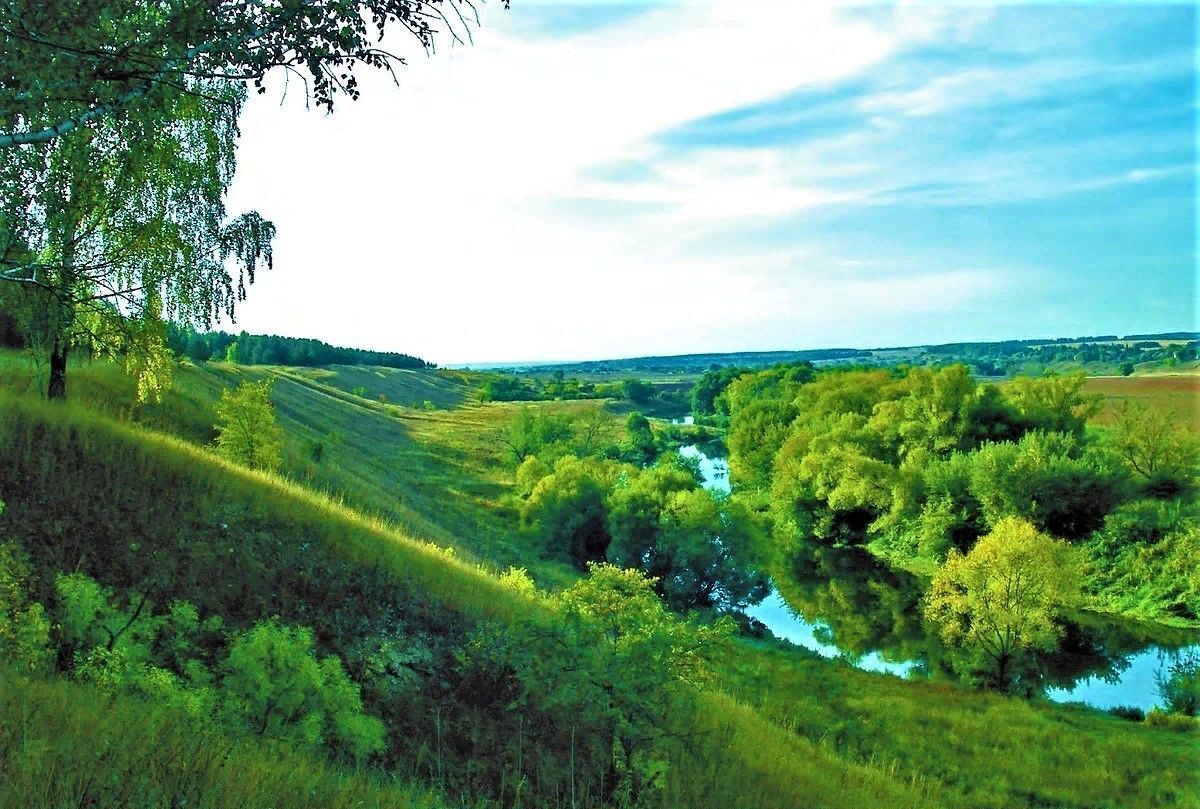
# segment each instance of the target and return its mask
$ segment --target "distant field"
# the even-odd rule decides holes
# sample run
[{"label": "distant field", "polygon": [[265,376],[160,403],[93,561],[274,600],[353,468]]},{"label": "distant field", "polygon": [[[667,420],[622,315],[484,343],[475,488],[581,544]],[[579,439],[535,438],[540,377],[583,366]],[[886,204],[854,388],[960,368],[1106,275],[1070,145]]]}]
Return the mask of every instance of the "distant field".
[{"label": "distant field", "polygon": [[1088,393],[1099,394],[1104,397],[1104,408],[1096,420],[1100,424],[1111,423],[1115,408],[1122,402],[1130,399],[1142,402],[1156,409],[1174,412],[1194,429],[1200,431],[1200,374],[1163,374],[1157,375],[1122,377],[1092,377],[1087,380],[1084,390]]}]

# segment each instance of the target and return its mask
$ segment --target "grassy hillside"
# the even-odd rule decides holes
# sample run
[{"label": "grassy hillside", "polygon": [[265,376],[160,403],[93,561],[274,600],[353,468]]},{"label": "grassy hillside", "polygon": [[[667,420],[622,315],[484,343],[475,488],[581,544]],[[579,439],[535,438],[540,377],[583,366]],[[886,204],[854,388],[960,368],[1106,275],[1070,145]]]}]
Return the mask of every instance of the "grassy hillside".
[{"label": "grassy hillside", "polygon": [[160,806],[217,809],[259,806],[287,809],[318,806],[333,809],[441,809],[448,806],[436,792],[398,783],[381,773],[346,772],[327,763],[281,749],[268,749],[228,738],[216,728],[199,725],[192,718],[132,699],[99,700],[94,690],[63,682],[38,681],[0,670],[0,790],[0,807],[91,807],[95,809]]},{"label": "grassy hillside", "polygon": [[745,646],[729,660],[726,675],[734,693],[778,725],[812,740],[846,760],[870,763],[883,768],[899,780],[924,784],[955,807],[1063,807],[1200,806],[1200,742],[1196,735],[1148,728],[1086,709],[1040,704],[967,690],[951,684],[923,681],[905,682],[893,676],[863,672],[825,660],[774,649]]},{"label": "grassy hillside", "polygon": [[[357,643],[386,626],[388,636],[415,638],[433,650],[432,670],[415,696],[392,708],[399,777],[443,784],[429,751],[446,738],[459,738],[461,761],[470,761],[471,737],[493,720],[490,707],[465,703],[453,657],[473,628],[485,621],[509,622],[538,608],[491,573],[497,564],[537,556],[522,545],[503,504],[511,483],[511,463],[495,437],[520,406],[470,402],[445,411],[378,403],[288,369],[249,369],[220,365],[181,369],[177,388],[158,406],[129,407],[120,370],[99,363],[73,375],[72,406],[52,406],[9,396],[0,399],[0,496],[9,506],[0,518],[0,537],[19,541],[35,562],[38,597],[49,602],[52,571],[81,569],[123,592],[138,592],[151,581],[239,628],[269,616],[313,627],[322,650],[353,660]],[[668,764],[662,805],[676,807],[1048,806],[1081,807],[1200,806],[1197,738],[1074,709],[986,696],[948,685],[902,682],[788,651],[741,642],[722,670],[719,688],[703,696],[689,736]],[[134,761],[153,763],[137,790],[151,790],[199,753],[179,740],[191,737],[155,713],[135,732],[82,705],[96,698],[89,690],[54,683],[0,692],[4,728],[25,727],[26,748],[5,747],[5,769],[32,785],[48,771],[83,772],[81,737],[120,739],[129,755],[94,771],[120,780]],[[198,447],[211,435],[211,405],[224,385],[264,373],[276,377],[275,404],[289,436],[290,469],[304,480],[362,487],[355,496],[375,517],[299,483],[234,467]],[[307,788],[308,805],[345,805],[323,796],[339,789],[367,805],[437,805],[420,791],[384,791],[370,779],[298,759],[243,785],[223,784],[201,756],[198,779],[213,778],[211,806],[263,804],[257,795]],[[304,441],[336,431],[343,435],[313,472],[303,467]],[[430,380],[392,379],[415,395],[454,379],[439,375]],[[170,430],[173,436],[98,417],[97,410]],[[16,388],[27,373],[11,363],[0,368]],[[49,795],[37,805],[77,805],[79,800]],[[588,409],[590,402],[540,404],[547,408]],[[463,791],[474,777],[465,765],[456,782]],[[254,747],[243,754],[267,761]],[[450,555],[440,545],[464,549]]]},{"label": "grassy hillside", "polygon": [[[270,616],[312,626],[326,650],[349,655],[356,627],[386,625],[394,633],[454,640],[480,619],[510,620],[534,607],[484,571],[296,485],[231,466],[178,440],[101,420],[81,408],[54,407],[4,399],[0,453],[7,461],[0,475],[0,492],[9,505],[0,521],[0,534],[18,541],[31,555],[45,601],[50,570],[83,570],[116,589],[137,591],[151,581],[199,606],[203,614],[220,614],[236,627]],[[804,740],[783,732],[739,704],[726,701],[697,717],[699,735],[691,749],[704,755],[682,755],[676,766],[689,777],[670,780],[673,806],[792,807],[806,801],[825,806],[930,805],[927,799],[875,769],[841,761]],[[422,775],[422,765],[415,755],[408,776]]]},{"label": "grassy hillside", "polygon": [[[175,383],[159,403],[134,404],[134,386],[122,369],[110,362],[80,363],[71,369],[71,402],[124,421],[134,422],[203,447],[214,441],[215,404],[222,390],[244,381],[273,380],[272,401],[286,437],[283,474],[412,534],[497,566],[523,565],[543,580],[561,581],[564,573],[557,565],[541,561],[534,550],[512,535],[513,517],[504,497],[513,480],[500,438],[520,403],[481,406],[470,399],[472,376],[457,371],[410,371],[343,366],[325,369],[242,366],[222,363],[184,364],[176,370]],[[0,352],[0,389],[35,397],[39,387],[34,368],[16,352]],[[351,392],[374,379],[389,404]],[[562,402],[543,405],[569,413],[598,406],[592,402]],[[436,402],[434,410],[425,409],[425,401]]]}]

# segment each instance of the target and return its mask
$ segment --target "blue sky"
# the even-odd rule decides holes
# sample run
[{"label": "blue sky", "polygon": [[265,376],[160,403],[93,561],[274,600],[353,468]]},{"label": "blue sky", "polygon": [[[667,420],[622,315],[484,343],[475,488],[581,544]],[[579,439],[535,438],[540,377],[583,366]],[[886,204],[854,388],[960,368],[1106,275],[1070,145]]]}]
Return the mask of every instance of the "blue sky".
[{"label": "blue sky", "polygon": [[832,6],[734,2],[565,5],[517,0],[510,12],[486,7],[474,44],[414,58],[399,87],[369,81],[364,99],[326,117],[292,104],[258,101],[248,111],[234,202],[272,217],[280,229],[276,269],[253,290],[237,326],[411,352],[445,363],[927,342],[1196,328],[1196,10],[1188,5]]}]

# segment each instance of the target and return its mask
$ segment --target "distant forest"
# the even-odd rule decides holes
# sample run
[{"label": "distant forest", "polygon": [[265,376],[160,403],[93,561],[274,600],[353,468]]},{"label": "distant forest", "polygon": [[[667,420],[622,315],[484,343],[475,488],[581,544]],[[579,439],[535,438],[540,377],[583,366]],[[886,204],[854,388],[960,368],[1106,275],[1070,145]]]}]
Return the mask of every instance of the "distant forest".
[{"label": "distant forest", "polygon": [[286,337],[274,335],[254,335],[243,331],[236,335],[223,332],[199,332],[189,327],[168,324],[167,346],[178,355],[190,357],[193,361],[222,360],[248,365],[324,366],[329,365],[367,365],[403,369],[427,369],[437,366],[418,357],[396,352],[384,352],[334,346],[316,339]]},{"label": "distant forest", "polygon": [[1200,333],[1181,331],[1157,334],[1113,335],[996,341],[865,349],[840,348],[790,351],[712,353],[671,356],[655,356],[568,363],[528,363],[517,366],[491,367],[494,371],[536,372],[559,372],[588,375],[637,374],[692,375],[733,367],[750,370],[806,362],[820,366],[835,363],[863,365],[942,365],[955,362],[965,363],[979,376],[1004,376],[1035,371],[1032,366],[1043,367],[1058,364],[1089,367],[1092,372],[1132,373],[1137,365],[1152,363],[1167,366],[1196,360],[1200,353]]}]

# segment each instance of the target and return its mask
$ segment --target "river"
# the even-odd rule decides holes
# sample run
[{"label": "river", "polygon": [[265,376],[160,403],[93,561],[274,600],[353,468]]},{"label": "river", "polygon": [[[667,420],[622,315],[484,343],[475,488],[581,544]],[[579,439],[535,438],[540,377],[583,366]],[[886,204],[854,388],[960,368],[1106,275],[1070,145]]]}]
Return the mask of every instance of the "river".
[{"label": "river", "polygon": [[[904,677],[928,677],[937,667],[935,645],[914,608],[921,588],[912,576],[888,569],[861,551],[820,551],[818,561],[805,569],[798,582],[784,588],[804,605],[799,610],[774,586],[768,597],[745,612],[766,626],[772,634],[829,658],[842,657],[858,668]],[[1101,710],[1125,705],[1146,711],[1160,705],[1155,675],[1183,655],[1200,652],[1196,634],[1129,624],[1094,615],[1080,616],[1064,638],[1063,650],[1045,659],[1045,696],[1060,702],[1080,702]],[[728,462],[693,445],[680,448],[680,455],[696,460],[706,488],[728,494],[731,488]],[[854,604],[862,614],[833,614],[832,605]]]}]

